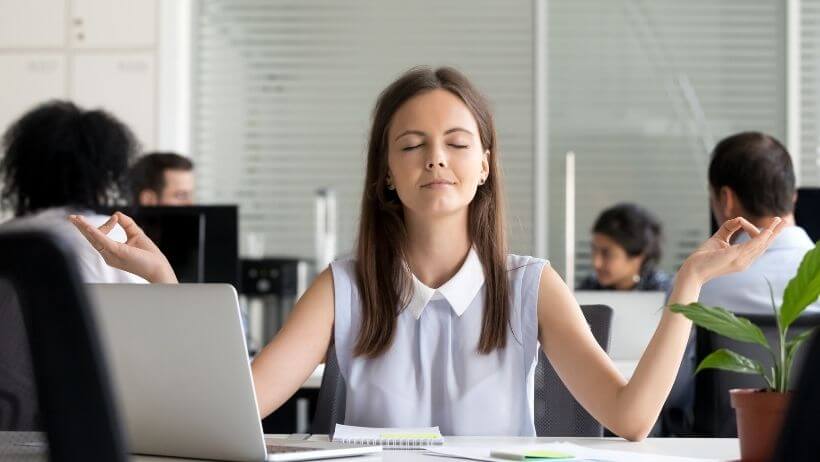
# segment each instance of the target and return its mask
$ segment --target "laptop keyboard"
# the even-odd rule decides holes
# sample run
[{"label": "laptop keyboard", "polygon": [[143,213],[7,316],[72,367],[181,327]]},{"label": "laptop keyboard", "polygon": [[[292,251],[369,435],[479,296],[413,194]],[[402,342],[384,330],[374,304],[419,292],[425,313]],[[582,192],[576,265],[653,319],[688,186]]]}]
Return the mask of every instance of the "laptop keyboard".
[{"label": "laptop keyboard", "polygon": [[293,446],[275,445],[267,444],[266,447],[268,454],[270,454],[300,452],[315,451],[323,448],[302,447],[298,446]]}]

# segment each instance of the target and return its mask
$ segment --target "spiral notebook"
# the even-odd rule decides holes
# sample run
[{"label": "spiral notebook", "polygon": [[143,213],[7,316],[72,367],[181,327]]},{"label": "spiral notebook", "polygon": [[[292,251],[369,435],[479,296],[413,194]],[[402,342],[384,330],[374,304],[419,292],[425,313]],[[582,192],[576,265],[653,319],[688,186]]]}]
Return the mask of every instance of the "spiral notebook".
[{"label": "spiral notebook", "polygon": [[444,441],[438,426],[432,427],[408,428],[384,428],[362,427],[336,424],[331,441],[349,444],[379,445],[386,449],[422,449],[428,446],[437,445],[442,445]]}]

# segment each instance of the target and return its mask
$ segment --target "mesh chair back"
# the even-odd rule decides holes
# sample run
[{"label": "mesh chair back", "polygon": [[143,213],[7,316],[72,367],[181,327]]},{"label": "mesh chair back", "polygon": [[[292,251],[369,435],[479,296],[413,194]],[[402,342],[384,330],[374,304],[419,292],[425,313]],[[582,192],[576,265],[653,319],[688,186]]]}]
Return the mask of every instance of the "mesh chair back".
[{"label": "mesh chair back", "polygon": [[[570,393],[542,351],[539,351],[539,358],[535,376],[535,416],[536,435],[543,436],[603,437],[603,426],[590,415]],[[583,305],[581,308],[595,338],[603,349],[608,352],[610,340],[610,332],[613,314],[612,308],[604,305]]]}]

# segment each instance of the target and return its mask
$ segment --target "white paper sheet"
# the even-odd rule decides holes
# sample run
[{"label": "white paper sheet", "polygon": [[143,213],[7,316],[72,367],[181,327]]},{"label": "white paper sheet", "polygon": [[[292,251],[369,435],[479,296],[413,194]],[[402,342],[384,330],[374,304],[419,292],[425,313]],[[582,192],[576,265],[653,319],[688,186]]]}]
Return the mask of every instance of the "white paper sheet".
[{"label": "white paper sheet", "polygon": [[454,446],[448,445],[426,449],[424,454],[436,456],[487,462],[512,462],[507,459],[492,458],[489,453],[493,450],[516,451],[530,451],[545,450],[562,452],[574,455],[573,459],[553,459],[557,462],[570,461],[609,462],[705,462],[709,460],[717,461],[714,459],[703,459],[630,452],[626,451],[593,449],[566,442],[558,442],[523,446],[495,447],[467,446]]}]

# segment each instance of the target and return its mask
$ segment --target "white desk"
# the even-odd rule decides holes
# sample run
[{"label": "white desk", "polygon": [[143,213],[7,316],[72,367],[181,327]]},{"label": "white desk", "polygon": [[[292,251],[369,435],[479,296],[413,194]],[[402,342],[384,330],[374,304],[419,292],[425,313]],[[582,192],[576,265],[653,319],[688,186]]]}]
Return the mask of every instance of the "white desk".
[{"label": "white desk", "polygon": [[[635,453],[669,455],[697,458],[730,461],[739,459],[739,446],[736,439],[702,438],[651,438],[639,443],[631,443],[618,438],[537,438],[515,437],[446,437],[446,444],[463,446],[474,445],[501,447],[561,441],[565,441],[592,448],[625,451]],[[32,437],[20,433],[0,432],[0,460],[7,461],[43,462],[47,460],[43,453],[34,448],[14,445],[13,442],[26,440],[30,441]],[[406,451],[386,451],[378,456],[350,458],[346,460],[365,462],[383,461],[392,462],[437,462],[443,460],[425,455],[420,451]],[[158,462],[183,461],[183,459],[143,456],[136,456],[131,459],[136,462]],[[286,435],[268,435],[268,439],[288,438]],[[326,436],[318,435],[310,438],[317,440],[327,440]]]},{"label": "white desk", "polygon": [[301,388],[305,388],[318,389],[320,388],[325,366],[324,364],[319,364],[302,386]]}]

